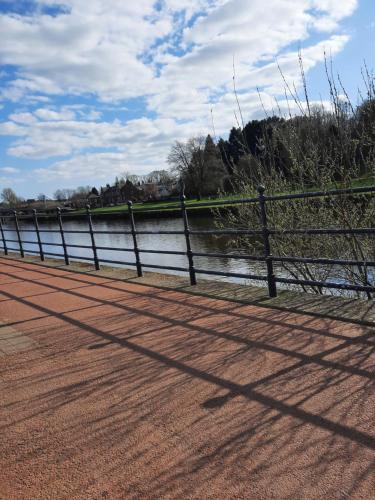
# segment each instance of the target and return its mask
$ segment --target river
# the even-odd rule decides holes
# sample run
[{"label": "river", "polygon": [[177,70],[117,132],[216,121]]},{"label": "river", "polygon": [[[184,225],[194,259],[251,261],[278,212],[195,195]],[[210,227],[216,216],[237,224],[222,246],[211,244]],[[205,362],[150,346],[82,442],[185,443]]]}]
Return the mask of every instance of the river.
[{"label": "river", "polygon": [[[127,234],[118,234],[118,232],[130,230],[129,219],[114,218],[93,216],[94,230],[101,231],[116,232],[116,234],[95,234],[96,246],[105,247],[133,248],[132,236]],[[266,269],[265,264],[242,259],[202,257],[194,256],[194,264],[196,268],[213,271],[221,271],[245,274],[254,274],[266,276]],[[186,252],[186,245],[185,236],[172,234],[162,235],[149,234],[137,236],[139,249],[158,250],[169,250]],[[191,234],[191,244],[193,252],[204,253],[227,253],[231,251],[238,253],[246,253],[246,250],[239,250],[231,247],[227,236],[219,236],[204,234],[197,235]],[[181,216],[168,218],[138,219],[135,224],[138,231],[183,231],[183,222]],[[148,254],[141,252],[141,263],[188,268],[188,263],[186,255]],[[57,222],[51,221],[43,222],[41,218],[39,222],[42,242],[51,243],[56,243],[60,246],[45,245],[44,250],[46,254],[50,252],[63,254],[60,233],[43,232],[43,229],[56,230],[58,226]],[[36,242],[23,244],[26,253],[30,250],[38,251],[36,232],[34,224],[28,220],[20,220],[21,240]],[[98,250],[98,259],[135,262],[134,252],[106,250]],[[213,218],[208,216],[195,216],[189,218],[190,229],[200,231],[214,228]],[[88,223],[84,218],[64,219],[64,230],[71,230],[88,231]],[[90,234],[75,234],[65,233],[66,243],[91,246]],[[232,277],[212,276],[197,274],[197,280],[202,277],[225,281],[254,284],[266,286],[265,282]],[[69,254],[79,257],[93,258],[92,248],[68,248]],[[4,225],[6,239],[18,240],[13,226]],[[345,283],[337,267],[332,276],[327,279],[332,282]],[[291,277],[284,268],[279,267],[275,262],[274,266],[275,274],[280,277]],[[188,276],[186,272],[154,269],[157,271]],[[18,242],[8,243],[8,247],[18,250]],[[135,270],[135,266],[117,265],[121,267],[130,267]],[[331,289],[329,293],[337,294],[337,290]],[[33,229],[33,232],[22,231],[22,229]],[[368,278],[373,279],[372,268]],[[278,288],[285,288],[279,282]],[[146,271],[153,269],[146,267]]]},{"label": "river", "polygon": [[[194,257],[194,263],[196,268],[247,274],[259,274],[259,269],[265,275],[265,268],[258,264],[255,270],[253,262],[228,258],[218,258]],[[153,235],[137,235],[139,249],[186,251],[185,235]],[[193,252],[214,252],[227,253],[234,249],[229,246],[228,237],[209,235],[191,235],[191,244]],[[175,218],[145,219],[136,221],[137,231],[154,231],[158,230],[175,231],[183,231],[183,222],[180,216]],[[188,268],[187,256],[183,255],[148,254],[141,252],[141,261],[146,264],[151,264],[181,267]],[[132,235],[117,234],[95,234],[95,241],[97,246],[128,248],[133,248]],[[103,231],[130,231],[128,219],[93,217],[94,230]],[[21,240],[36,242],[34,244],[28,243],[23,244],[26,253],[30,250],[38,250],[36,233],[21,230],[25,229],[34,229],[33,223],[25,220],[20,220]],[[98,259],[135,262],[134,252],[103,250],[98,250]],[[50,221],[43,223],[41,218],[39,222],[42,242],[61,244],[61,237],[59,233],[42,232],[45,229],[58,229],[57,223]],[[212,217],[206,216],[189,217],[190,230],[199,230],[214,229],[214,223]],[[91,245],[90,235],[81,233],[75,234],[65,233],[66,242],[76,245]],[[77,219],[64,220],[64,230],[88,230],[87,220]],[[84,248],[69,248],[68,253],[80,257],[93,257],[92,249]],[[17,236],[13,226],[5,226],[4,228],[7,239],[17,240]],[[44,252],[62,253],[62,246],[44,245]],[[212,277],[215,279],[240,282],[244,280],[236,278]],[[12,242],[7,246],[18,250],[18,243]],[[187,274],[182,272],[165,270],[161,272],[176,274]],[[122,267],[136,267],[123,265]],[[236,253],[242,253],[236,249]]]}]

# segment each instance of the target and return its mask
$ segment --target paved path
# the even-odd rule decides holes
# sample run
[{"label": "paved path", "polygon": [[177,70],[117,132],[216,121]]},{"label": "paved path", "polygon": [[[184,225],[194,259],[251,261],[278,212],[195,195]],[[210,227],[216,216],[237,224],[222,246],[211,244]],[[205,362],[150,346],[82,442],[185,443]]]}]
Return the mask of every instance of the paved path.
[{"label": "paved path", "polygon": [[374,389],[375,331],[371,327],[227,301],[149,285],[72,272],[19,261],[0,259],[0,499],[19,499],[246,498],[312,498],[375,498],[375,393]]}]

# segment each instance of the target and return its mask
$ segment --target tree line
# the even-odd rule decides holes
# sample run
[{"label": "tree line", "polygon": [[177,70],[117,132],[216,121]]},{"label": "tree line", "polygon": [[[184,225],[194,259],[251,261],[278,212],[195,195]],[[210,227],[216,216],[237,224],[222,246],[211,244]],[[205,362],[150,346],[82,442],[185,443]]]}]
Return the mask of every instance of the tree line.
[{"label": "tree line", "polygon": [[[298,115],[271,116],[259,121],[254,120],[241,127],[232,129],[227,140],[220,140],[218,144],[228,175],[228,190],[233,189],[244,197],[253,197],[259,184],[266,186],[267,194],[288,193],[313,189],[328,192],[326,197],[274,201],[267,204],[267,216],[269,227],[278,229],[278,233],[269,237],[273,256],[297,256],[312,259],[328,259],[325,265],[320,264],[285,260],[278,264],[288,277],[305,280],[304,290],[318,294],[331,293],[328,289],[313,283],[338,280],[339,283],[375,286],[375,275],[372,268],[365,263],[375,261],[375,248],[373,234],[309,234],[304,228],[336,228],[345,229],[373,227],[375,218],[375,196],[369,192],[355,195],[351,194],[329,195],[331,189],[359,185],[373,185],[375,181],[375,78],[365,67],[362,74],[364,90],[359,93],[357,104],[352,103],[339,77],[333,77],[331,69],[326,66],[326,73],[330,95],[330,104],[313,105],[308,93],[302,68],[303,98],[299,98],[295,89],[287,89],[286,98],[300,108]],[[216,224],[221,227],[260,229],[259,214],[256,205],[242,204],[233,209],[225,209],[216,216]],[[264,252],[263,241],[245,236],[235,236],[228,244],[232,247],[237,246],[254,255]],[[262,264],[254,262],[258,274],[265,273]],[[289,234],[288,229],[300,229],[300,235]],[[339,266],[328,260],[343,259]],[[367,298],[372,299],[372,293],[366,292]],[[346,291],[335,291],[342,294]]]},{"label": "tree line", "polygon": [[273,183],[275,178],[289,185],[291,189],[301,189],[332,184],[348,184],[354,179],[364,176],[371,177],[374,173],[375,157],[375,100],[372,95],[354,108],[347,100],[336,99],[334,110],[328,110],[321,106],[310,106],[308,111],[297,116],[283,117],[274,115],[260,120],[252,120],[242,127],[233,127],[230,131],[227,139],[220,138],[216,144],[210,135],[193,137],[185,142],[175,141],[167,158],[172,170],[183,181],[187,195],[198,198],[224,193],[240,192],[245,184]]}]

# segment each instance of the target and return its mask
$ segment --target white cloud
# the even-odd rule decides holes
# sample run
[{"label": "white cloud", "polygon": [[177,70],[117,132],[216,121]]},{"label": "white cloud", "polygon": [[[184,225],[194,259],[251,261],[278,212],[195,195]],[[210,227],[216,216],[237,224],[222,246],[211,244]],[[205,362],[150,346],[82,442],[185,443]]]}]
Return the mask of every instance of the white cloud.
[{"label": "white cloud", "polygon": [[0,171],[8,174],[12,174],[19,173],[19,169],[18,169],[14,167],[2,167],[1,166]]},{"label": "white cloud", "polygon": [[329,31],[337,28],[339,21],[353,13],[358,4],[358,0],[347,0],[339,2],[336,0],[314,0],[311,2],[313,8],[318,9],[320,16],[319,14],[315,16],[314,25],[317,29],[324,31]]},{"label": "white cloud", "polygon": [[[61,186],[61,182],[72,181],[92,184],[103,183],[108,180],[127,171],[134,171],[134,167],[128,164],[127,155],[123,153],[99,153],[91,154],[79,155],[66,160],[53,163],[49,168],[38,168],[33,171],[34,176],[41,182],[56,180]],[[137,168],[136,172],[139,172],[139,168]]]},{"label": "white cloud", "polygon": [[[239,76],[237,80],[239,88],[245,88],[249,86],[249,82],[257,81],[257,87],[266,87],[268,92],[272,95],[279,95],[284,93],[284,84],[283,79],[280,74],[280,69],[289,85],[295,84],[298,88],[301,82],[301,76],[297,52],[289,52],[280,56],[277,60],[256,68],[252,68],[247,74]],[[350,38],[346,35],[335,35],[328,39],[302,50],[303,67],[306,72],[313,68],[317,63],[324,61],[325,53],[328,58],[334,56],[342,50]]]},{"label": "white cloud", "polygon": [[17,113],[13,113],[9,115],[9,119],[16,123],[29,125],[36,122],[37,121],[35,117],[32,113],[28,112],[19,112]]},{"label": "white cloud", "polygon": [[[2,93],[5,98],[17,100],[24,94],[39,93],[51,95],[94,93],[104,100],[115,100],[138,96],[189,83],[196,89],[202,86],[219,87],[230,83],[232,55],[236,55],[240,74],[244,73],[263,58],[272,58],[292,42],[307,39],[310,29],[333,30],[342,18],[351,14],[357,5],[357,0],[269,0],[266,8],[263,0],[226,0],[164,1],[162,10],[156,10],[154,0],[142,0],[135,2],[119,2],[115,0],[63,0],[58,2],[43,0],[39,4],[64,5],[68,8],[64,13],[54,16],[38,14],[27,16],[0,14],[0,30],[2,37],[0,48],[0,63],[19,67],[18,76]],[[178,45],[179,33],[181,37],[180,47],[185,53],[182,57],[172,56],[167,49]],[[155,67],[156,62],[167,63],[158,79]],[[194,14],[203,14],[190,26],[185,23]],[[164,38],[165,42],[158,48],[153,48],[155,42]],[[155,57],[146,64],[148,55]]]},{"label": "white cloud", "polygon": [[56,111],[51,109],[45,108],[38,108],[34,113],[37,117],[44,121],[61,121],[72,120],[75,118],[75,114],[73,110],[67,109],[63,109],[60,111]]},{"label": "white cloud", "polygon": [[[334,56],[342,50],[350,38],[340,30],[340,21],[354,12],[359,0],[187,0],[165,0],[155,9],[155,0],[120,1],[114,0],[35,0],[39,9],[29,15],[1,14],[0,64],[8,64],[15,68],[15,77],[0,89],[0,99],[22,102],[23,109],[13,112],[0,126],[0,135],[14,137],[7,152],[10,156],[29,159],[68,158],[35,170],[34,174],[41,179],[96,177],[110,179],[121,169],[145,171],[163,167],[171,142],[194,134],[211,132],[210,108],[214,108],[215,124],[218,133],[223,135],[234,123],[235,103],[232,88],[232,64],[235,59],[236,83],[245,120],[260,116],[262,108],[255,87],[261,87],[263,104],[270,110],[275,106],[274,95],[283,95],[283,85],[276,62],[276,57],[287,81],[301,84],[296,49],[290,46],[303,45],[304,66],[307,71],[323,60],[325,50]],[[127,111],[128,99],[142,97],[147,105],[142,119],[112,120],[105,117],[106,112]],[[42,13],[41,7],[46,5],[64,7],[58,15],[50,16]],[[82,104],[58,106],[66,95],[82,98]],[[314,44],[310,38],[312,31],[315,35]],[[98,105],[88,106],[88,99]]]},{"label": "white cloud", "polygon": [[[13,130],[24,137],[13,144],[8,152],[12,155],[20,157],[45,158],[51,156],[72,154],[80,150],[91,148],[114,148],[121,150],[132,148],[134,144],[144,143],[142,147],[146,152],[148,147],[155,144],[161,144],[165,141],[170,141],[175,134],[177,139],[182,136],[181,130],[187,133],[192,133],[193,129],[184,125],[177,125],[174,120],[162,118],[153,120],[146,118],[142,118],[122,123],[118,120],[111,122],[103,122],[73,121],[39,122],[27,128],[22,128],[10,122],[4,124],[6,134]],[[50,155],[53,150],[58,154]]]},{"label": "white cloud", "polygon": [[131,97],[145,92],[152,81],[153,73],[151,68],[141,62],[140,56],[147,50],[157,37],[166,35],[171,29],[170,16],[158,19],[153,8],[154,0],[142,0],[135,3],[92,0],[85,2],[76,0],[62,2],[71,8],[70,12],[53,17],[45,15],[24,16],[8,15],[4,14],[0,16],[0,31],[2,35],[2,43],[0,47],[0,63],[19,66],[19,76],[4,93],[6,97],[16,99],[23,94],[36,91],[47,94],[60,95],[66,92],[74,94],[88,93],[97,93],[102,99]]}]

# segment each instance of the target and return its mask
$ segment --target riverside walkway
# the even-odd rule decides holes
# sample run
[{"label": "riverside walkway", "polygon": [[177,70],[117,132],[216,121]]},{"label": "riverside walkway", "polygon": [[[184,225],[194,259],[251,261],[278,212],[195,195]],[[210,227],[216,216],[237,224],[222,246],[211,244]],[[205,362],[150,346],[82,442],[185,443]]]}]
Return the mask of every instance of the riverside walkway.
[{"label": "riverside walkway", "polygon": [[53,261],[41,265],[33,261],[0,257],[0,499],[18,499],[249,498],[254,499],[285,498],[373,498],[375,487],[375,338],[374,303],[326,298],[323,306],[316,307],[316,297],[290,294],[290,299],[267,299],[259,289],[209,283],[190,288],[183,279],[155,277],[133,278],[132,272],[109,269],[93,273],[88,266],[65,267]]}]

